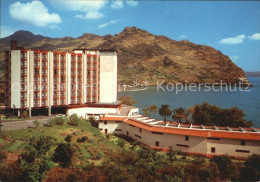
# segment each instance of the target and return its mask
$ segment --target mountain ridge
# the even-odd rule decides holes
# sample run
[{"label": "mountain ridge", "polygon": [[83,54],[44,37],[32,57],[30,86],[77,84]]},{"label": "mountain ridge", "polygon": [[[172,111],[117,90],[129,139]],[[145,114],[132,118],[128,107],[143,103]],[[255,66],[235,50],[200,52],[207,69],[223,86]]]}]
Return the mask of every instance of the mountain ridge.
[{"label": "mountain ridge", "polygon": [[144,81],[149,81],[150,84],[155,84],[159,78],[159,80],[165,80],[166,83],[172,82],[173,83],[185,82],[189,83],[193,82],[198,83],[212,83],[221,81],[229,83],[235,83],[235,78],[245,77],[245,72],[231,61],[230,58],[212,47],[204,45],[200,45],[193,43],[188,40],[177,41],[162,35],[155,35],[145,30],[140,29],[136,27],[125,27],[124,30],[117,34],[100,36],[95,34],[86,33],[77,38],[68,37],[56,38],[45,37],[40,35],[35,35],[26,31],[19,31],[8,37],[0,39],[0,51],[2,52],[6,49],[10,49],[10,40],[14,39],[18,40],[18,46],[24,46],[28,48],[50,50],[67,51],[71,51],[76,48],[105,49],[115,49],[118,53],[118,81],[126,83],[131,83],[135,80]]}]

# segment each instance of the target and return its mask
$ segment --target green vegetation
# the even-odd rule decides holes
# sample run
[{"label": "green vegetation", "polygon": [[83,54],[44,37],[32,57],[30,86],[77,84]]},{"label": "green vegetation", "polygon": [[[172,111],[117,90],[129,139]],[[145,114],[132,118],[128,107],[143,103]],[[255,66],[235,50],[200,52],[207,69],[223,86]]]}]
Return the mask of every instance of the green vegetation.
[{"label": "green vegetation", "polygon": [[185,108],[180,107],[180,108],[175,109],[174,108],[172,117],[175,121],[176,120],[179,122],[183,122],[183,120],[187,121],[187,113],[185,109]]},{"label": "green vegetation", "polygon": [[238,127],[249,127],[253,126],[253,122],[251,121],[247,121],[243,118],[245,115],[243,111],[236,107],[229,108],[225,109],[219,108],[219,107],[215,105],[211,105],[207,103],[200,104],[202,105],[197,104],[195,105],[194,110],[192,114],[192,123],[196,124],[211,125],[221,126]]},{"label": "green vegetation", "polygon": [[[169,106],[170,105],[161,105],[160,109],[159,110],[159,114],[164,117],[164,122],[166,122],[166,118],[172,115],[172,119],[178,122],[191,123],[193,124],[204,125],[214,126],[212,125],[227,127],[225,126],[234,127],[251,127],[254,125],[252,121],[247,121],[243,118],[245,115],[243,111],[236,107],[227,108],[223,109],[215,105],[211,105],[207,103],[202,103],[204,104],[197,104],[194,106],[188,109],[182,108],[183,107],[177,108],[172,110]],[[143,108],[143,111],[145,116],[149,116],[150,115],[146,113],[151,113],[150,108],[152,105],[151,106]]]},{"label": "green vegetation", "polygon": [[143,111],[143,115],[148,117],[151,115],[149,114],[156,113],[158,112],[158,108],[157,105],[152,104],[152,105],[149,106],[142,109]]},{"label": "green vegetation", "polygon": [[133,100],[133,97],[131,96],[122,96],[117,99],[123,104],[131,106],[135,106],[133,105],[136,104],[137,101]]},{"label": "green vegetation", "polygon": [[161,105],[161,108],[159,110],[159,114],[164,117],[164,122],[166,122],[166,118],[170,116],[172,114],[172,110],[170,109],[169,105]]},{"label": "green vegetation", "polygon": [[[175,151],[172,147],[166,152],[156,151],[141,144],[126,136],[116,136],[112,134],[107,135],[102,135],[99,130],[91,125],[90,121],[78,118],[78,126],[71,125],[64,121],[62,126],[54,124],[51,128],[44,126],[36,128],[32,128],[16,131],[4,131],[1,140],[3,149],[0,153],[0,180],[3,181],[101,181],[219,181],[260,180],[260,167],[260,155],[252,155],[246,162],[239,160],[232,159],[227,156],[217,156],[210,159],[204,157],[188,155],[179,151]],[[83,142],[77,142],[79,138]],[[16,155],[17,160],[14,159]]]},{"label": "green vegetation", "polygon": [[36,128],[40,126],[40,122],[37,120],[36,120],[33,122]]},{"label": "green vegetation", "polygon": [[71,165],[72,161],[73,154],[74,152],[70,144],[68,144],[60,143],[59,145],[58,143],[58,147],[55,149],[52,159],[53,161],[58,163],[61,165],[59,166],[65,167],[69,167]]}]

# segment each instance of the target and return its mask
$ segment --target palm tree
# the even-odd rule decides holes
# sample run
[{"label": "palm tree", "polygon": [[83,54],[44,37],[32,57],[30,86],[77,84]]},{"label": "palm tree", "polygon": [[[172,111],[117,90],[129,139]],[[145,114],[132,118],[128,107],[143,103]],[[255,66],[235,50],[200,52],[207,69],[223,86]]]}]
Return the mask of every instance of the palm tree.
[{"label": "palm tree", "polygon": [[147,106],[149,107],[142,108],[143,112],[143,115],[147,117],[149,117],[151,113],[155,113],[158,112],[158,108],[157,105],[151,104],[153,105]]},{"label": "palm tree", "polygon": [[151,113],[155,113],[158,112],[158,108],[157,105],[152,104],[151,106],[150,104],[149,111],[148,118]]},{"label": "palm tree", "polygon": [[164,117],[164,122],[166,122],[166,117],[170,116],[172,113],[172,111],[170,107],[168,106],[170,105],[163,105],[165,104],[161,105],[161,108],[159,110],[159,114]]},{"label": "palm tree", "polygon": [[173,119],[179,121],[177,122],[182,122],[184,118],[185,120],[186,116],[186,112],[185,108],[180,107],[175,109],[174,109],[172,117]]}]

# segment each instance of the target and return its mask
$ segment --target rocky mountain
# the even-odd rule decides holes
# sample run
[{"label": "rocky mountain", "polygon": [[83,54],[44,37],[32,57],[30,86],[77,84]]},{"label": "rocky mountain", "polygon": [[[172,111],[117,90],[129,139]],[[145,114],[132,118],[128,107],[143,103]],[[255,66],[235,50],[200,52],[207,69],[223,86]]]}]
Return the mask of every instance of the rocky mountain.
[{"label": "rocky mountain", "polygon": [[8,37],[0,39],[0,50],[2,54],[4,50],[10,49],[10,40],[18,40],[18,46],[22,46],[33,49],[71,51],[75,48],[88,48],[111,49],[115,49],[118,53],[118,61],[119,81],[122,82],[131,83],[135,80],[139,80],[141,82],[145,80],[154,85],[158,79],[162,80],[164,79],[166,83],[171,82],[175,83],[179,82],[212,83],[221,80],[224,82],[234,83],[235,78],[245,77],[244,71],[232,62],[228,56],[224,55],[219,51],[209,46],[195,44],[187,40],[181,41],[176,41],[164,36],[153,35],[147,31],[134,27],[127,27],[121,32],[113,36],[111,35],[100,36],[93,34],[84,34],[77,38],[68,37],[58,38],[54,38],[44,37],[40,35],[34,35],[30,32],[24,31],[19,31]]}]

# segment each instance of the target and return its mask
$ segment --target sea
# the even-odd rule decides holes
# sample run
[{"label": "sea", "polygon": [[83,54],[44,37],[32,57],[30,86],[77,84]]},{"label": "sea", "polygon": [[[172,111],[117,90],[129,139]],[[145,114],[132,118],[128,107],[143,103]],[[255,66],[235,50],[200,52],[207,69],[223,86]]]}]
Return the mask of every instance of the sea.
[{"label": "sea", "polygon": [[[260,128],[260,77],[247,77],[254,86],[247,89],[245,88],[225,87],[215,86],[214,89],[210,89],[206,86],[193,86],[191,91],[188,86],[183,86],[183,88],[178,86],[168,85],[168,87],[161,87],[155,86],[147,87],[143,90],[123,91],[119,91],[118,96],[132,96],[134,100],[138,102],[134,105],[139,108],[139,111],[142,115],[142,108],[149,106],[152,104],[158,105],[158,109],[162,104],[167,104],[173,109],[180,107],[189,108],[197,104],[201,104],[204,102],[208,102],[209,104],[216,105],[222,108],[229,108],[235,106],[244,111],[246,115],[244,118],[247,120],[252,120],[255,125],[255,127]],[[152,113],[149,117],[159,120],[163,120],[163,117],[156,113]],[[170,116],[168,119],[171,120]]]}]

